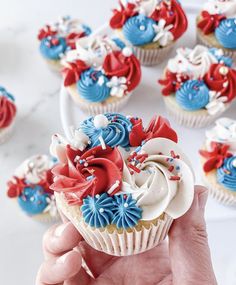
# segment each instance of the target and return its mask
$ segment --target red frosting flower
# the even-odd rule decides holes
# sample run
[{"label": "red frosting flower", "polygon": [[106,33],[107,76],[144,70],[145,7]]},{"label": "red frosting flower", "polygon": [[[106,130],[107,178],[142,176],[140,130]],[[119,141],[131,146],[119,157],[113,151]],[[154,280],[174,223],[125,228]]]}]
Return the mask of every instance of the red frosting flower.
[{"label": "red frosting flower", "polygon": [[1,96],[0,94],[0,128],[5,128],[9,126],[12,122],[16,114],[16,107],[14,103],[15,102],[13,102],[5,96]]},{"label": "red frosting flower", "polygon": [[165,79],[161,79],[157,81],[162,85],[165,86],[162,90],[162,93],[165,97],[174,93],[180,88],[182,83],[189,79],[189,76],[183,74],[181,75],[177,75],[177,73],[173,73],[168,70],[167,70],[165,75]]},{"label": "red frosting flower", "polygon": [[76,47],[76,41],[81,38],[85,36],[85,33],[83,32],[77,33],[73,32],[69,34],[66,38],[67,47],[68,46],[72,47],[71,48],[71,49],[75,49]]},{"label": "red frosting flower", "polygon": [[62,71],[63,76],[64,80],[64,86],[69,86],[75,84],[80,78],[81,73],[90,68],[81,60],[77,60],[74,62],[68,63],[68,67],[65,67]]},{"label": "red frosting flower", "polygon": [[170,25],[174,25],[173,26],[170,30],[170,31],[173,35],[175,40],[179,38],[187,29],[188,25],[188,21],[184,11],[183,10],[180,4],[177,0],[172,0],[168,1],[161,1],[160,5],[156,7],[156,8],[150,17],[151,18],[155,21],[157,22],[161,19],[164,19],[166,22],[166,26]]},{"label": "red frosting flower", "polygon": [[114,51],[107,55],[105,59],[103,64],[103,68],[105,72],[105,74],[109,77],[117,76],[118,77],[125,77],[127,80],[127,90],[130,91],[134,89],[139,83],[141,79],[141,71],[140,64],[137,58],[132,54],[130,56],[126,56],[120,51]]},{"label": "red frosting flower", "polygon": [[53,192],[50,188],[50,187],[53,183],[53,179],[54,177],[52,173],[52,170],[50,169],[48,170],[47,170],[45,174],[45,178],[41,180],[41,181],[37,184],[42,187],[46,193],[51,194],[53,194]]},{"label": "red frosting flower", "polygon": [[211,144],[212,151],[201,150],[199,151],[200,155],[206,158],[206,162],[204,164],[203,168],[205,172],[209,172],[215,169],[216,169],[220,168],[223,164],[225,159],[230,157],[233,155],[232,154],[228,152],[229,148],[229,146],[224,144],[213,142]]},{"label": "red frosting flower", "polygon": [[206,11],[202,11],[201,16],[202,18],[199,22],[197,26],[202,30],[205,35],[207,35],[214,32],[215,30],[219,25],[222,20],[226,18],[224,15],[216,14],[212,15],[210,14]]},{"label": "red frosting flower", "polygon": [[134,146],[139,146],[141,145],[143,141],[147,141],[151,139],[160,137],[169,139],[177,143],[178,139],[176,132],[172,129],[168,120],[160,116],[155,116],[151,121],[146,129],[143,128],[142,120],[138,118],[138,119],[133,118],[132,117],[131,122],[133,125],[132,129],[129,135],[130,145],[136,147]]},{"label": "red frosting flower", "polygon": [[94,196],[106,191],[111,195],[113,195],[119,191],[121,187],[123,164],[122,158],[117,148],[106,147],[106,149],[102,149],[101,146],[96,147],[84,152],[74,150],[68,145],[66,151],[68,163],[64,164],[58,164],[52,171],[55,176],[54,182],[50,188],[55,191],[64,193],[69,204],[78,205],[82,204],[84,198],[89,195]]},{"label": "red frosting flower", "polygon": [[24,180],[25,179],[21,179],[15,176],[14,176],[12,181],[7,182],[8,188],[7,194],[9,198],[15,198],[20,196],[26,186],[27,186]]},{"label": "red frosting flower", "polygon": [[209,88],[209,89],[220,93],[221,96],[223,96],[227,97],[227,101],[225,102],[229,102],[233,100],[236,96],[236,70],[233,69],[228,67],[223,64],[212,64],[208,72],[204,77],[205,82]]},{"label": "red frosting flower", "polygon": [[47,25],[39,31],[38,38],[40,41],[45,38],[49,37],[50,36],[56,35],[57,33],[57,31],[50,29],[52,28],[48,25]]},{"label": "red frosting flower", "polygon": [[121,2],[120,0],[119,2],[120,6],[120,10],[116,9],[113,10],[113,15],[110,21],[110,24],[111,28],[115,29],[119,29],[122,28],[125,23],[129,18],[134,16],[137,15],[137,11],[135,11],[136,5],[132,3],[127,3],[127,5],[125,8],[124,6]]}]

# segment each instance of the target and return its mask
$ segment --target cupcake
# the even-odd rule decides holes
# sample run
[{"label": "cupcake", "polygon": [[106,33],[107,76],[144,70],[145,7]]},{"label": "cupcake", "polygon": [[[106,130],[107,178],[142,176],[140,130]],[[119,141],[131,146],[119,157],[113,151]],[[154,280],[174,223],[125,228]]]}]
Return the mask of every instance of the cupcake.
[{"label": "cupcake", "polygon": [[49,189],[50,183],[51,185],[53,179],[51,169],[55,164],[55,159],[52,158],[46,155],[35,155],[24,161],[17,169],[13,177],[8,183],[8,187],[7,194],[9,198],[14,198],[17,202],[20,207],[26,214],[34,219],[39,221],[46,222],[56,221],[59,217],[56,206],[55,199],[53,192]]},{"label": "cupcake", "polygon": [[185,13],[182,8],[178,0],[163,1],[150,0],[148,1],[144,0],[136,1],[121,0],[119,3],[119,8],[113,10],[113,15],[110,21],[111,28],[115,30],[119,37],[131,45],[137,57],[143,66],[150,66],[159,64],[166,58],[173,48],[176,42],[184,33],[187,29],[188,23]]},{"label": "cupcake", "polygon": [[203,167],[203,177],[204,181],[208,187],[213,198],[217,200],[221,203],[227,205],[236,206],[236,120],[231,119],[227,118],[222,118],[217,120],[214,127],[210,130],[206,132],[206,140],[203,148],[204,149],[200,150],[202,169]]},{"label": "cupcake", "polygon": [[198,44],[194,49],[184,48],[177,49],[177,54],[174,58],[169,60],[162,79],[158,82],[163,85],[162,94],[168,111],[178,123],[184,126],[194,128],[198,128],[206,126],[210,124],[226,110],[230,106],[236,95],[236,70],[232,68],[232,59],[225,56],[222,51],[214,48],[210,49]]},{"label": "cupcake", "polygon": [[225,55],[232,57],[235,62],[236,60],[236,0],[219,1],[221,0],[208,0],[203,7],[203,9],[200,14],[197,18],[197,39],[199,43],[205,45],[209,47],[221,48]]},{"label": "cupcake", "polygon": [[141,118],[127,117],[117,113],[109,113],[102,115],[97,115],[82,122],[74,132],[73,140],[69,142],[57,135],[53,141],[51,152],[58,157],[59,163],[52,171],[55,178],[51,188],[55,193],[58,208],[75,226],[89,245],[99,251],[116,256],[127,256],[144,252],[154,247],[166,237],[173,220],[179,218],[190,208],[194,193],[194,177],[189,161],[177,144],[177,135],[166,119],[157,116],[152,119],[148,127],[144,129]]},{"label": "cupcake", "polygon": [[14,124],[17,110],[16,108],[15,101],[14,97],[9,93],[6,90],[6,89],[0,86],[0,144],[5,142],[11,134],[13,129]]},{"label": "cupcake", "polygon": [[56,71],[60,71],[61,67],[60,61],[68,50],[75,49],[76,40],[87,36],[91,33],[91,29],[80,21],[76,19],[71,19],[68,15],[67,17],[63,17],[57,22],[50,25],[45,26],[40,30],[38,35],[38,39],[40,43],[39,49],[41,54],[47,63],[48,63],[52,70]]},{"label": "cupcake", "polygon": [[116,38],[95,36],[91,36],[77,41],[76,50],[69,51],[66,57],[63,61],[64,68],[62,71],[64,79],[64,85],[66,89],[71,96],[74,102],[79,106],[81,110],[92,115],[108,112],[115,112],[125,106],[131,95],[133,90],[138,86],[141,78],[141,70],[139,61],[132,52],[131,48],[125,46],[123,42]]}]

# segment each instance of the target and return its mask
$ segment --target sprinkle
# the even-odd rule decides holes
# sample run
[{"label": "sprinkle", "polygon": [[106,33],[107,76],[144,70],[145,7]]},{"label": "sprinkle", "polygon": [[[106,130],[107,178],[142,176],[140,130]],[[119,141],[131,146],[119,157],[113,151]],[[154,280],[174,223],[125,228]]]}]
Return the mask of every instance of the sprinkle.
[{"label": "sprinkle", "polygon": [[180,170],[180,166],[176,166],[176,169],[177,171]]},{"label": "sprinkle", "polygon": [[128,163],[128,167],[135,171],[135,172],[140,173],[141,171],[141,170],[137,168],[137,167],[130,163],[129,165]]},{"label": "sprinkle", "polygon": [[88,163],[86,161],[84,164],[84,167],[88,167]]},{"label": "sprinkle", "polygon": [[74,159],[74,162],[77,163],[80,161],[80,156],[76,155]]},{"label": "sprinkle", "polygon": [[90,161],[90,160],[94,159],[94,155],[90,155],[92,156],[88,156],[86,159],[86,161]]},{"label": "sprinkle", "polygon": [[124,207],[127,208],[128,208],[129,204],[128,206],[128,203],[124,203]]},{"label": "sprinkle", "polygon": [[141,31],[144,31],[145,30],[145,26],[143,25],[141,25],[140,28]]},{"label": "sprinkle", "polygon": [[177,156],[173,150],[172,149],[171,153],[170,153],[172,158],[179,159],[180,157],[178,154]]},{"label": "sprinkle", "polygon": [[101,213],[105,212],[104,211],[104,208],[100,208],[99,211]]},{"label": "sprinkle", "polygon": [[177,176],[171,176],[169,179],[169,180],[174,181],[180,181],[181,178],[180,177],[176,175]]},{"label": "sprinkle", "polygon": [[120,183],[120,182],[121,181],[117,180],[114,185],[110,186],[112,187],[106,192],[109,194],[113,194],[111,193],[115,191],[113,190],[116,190],[118,186],[119,188]]},{"label": "sprinkle", "polygon": [[99,136],[99,140],[101,144],[103,150],[106,149],[106,145],[102,136]]},{"label": "sprinkle", "polygon": [[101,195],[97,194],[94,196],[98,199],[101,197],[99,196]]},{"label": "sprinkle", "polygon": [[174,170],[174,166],[170,166],[168,169],[168,171],[172,172]]},{"label": "sprinkle", "polygon": [[94,177],[95,176],[91,175],[87,177],[86,180],[89,181],[93,179]]}]

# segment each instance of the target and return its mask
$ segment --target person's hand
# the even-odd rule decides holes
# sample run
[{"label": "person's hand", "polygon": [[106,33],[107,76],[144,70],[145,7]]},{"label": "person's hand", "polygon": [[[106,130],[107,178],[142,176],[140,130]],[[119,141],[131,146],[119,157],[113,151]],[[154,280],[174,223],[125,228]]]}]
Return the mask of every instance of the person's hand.
[{"label": "person's hand", "polygon": [[[195,197],[191,209],[182,217],[174,222],[169,233],[169,242],[164,242],[153,249],[142,254],[126,257],[113,257],[97,251],[91,248],[82,238],[78,232],[70,222],[57,226],[52,227],[46,234],[43,241],[45,260],[39,270],[37,277],[36,285],[128,285],[132,284],[137,285],[188,285],[215,285],[217,284],[213,270],[211,260],[207,237],[204,215],[204,211],[207,198],[207,189],[201,186],[195,186]],[[91,271],[93,277],[86,273],[82,266],[82,257]]]}]

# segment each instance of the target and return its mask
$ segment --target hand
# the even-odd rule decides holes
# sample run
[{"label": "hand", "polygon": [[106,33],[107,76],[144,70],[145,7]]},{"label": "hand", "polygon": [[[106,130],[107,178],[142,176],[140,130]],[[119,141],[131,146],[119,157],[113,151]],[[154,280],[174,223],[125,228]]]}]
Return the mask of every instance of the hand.
[{"label": "hand", "polygon": [[[128,257],[113,257],[97,251],[91,248],[82,238],[78,232],[70,222],[57,226],[52,227],[46,234],[43,241],[45,260],[39,270],[37,277],[36,285],[128,285],[132,284],[137,285],[147,285],[151,284],[160,285],[216,285],[217,283],[213,271],[207,237],[204,215],[204,211],[207,198],[207,189],[201,186],[196,186],[194,201],[190,210],[182,217],[174,222],[169,233],[169,243],[165,241],[153,249],[145,253]],[[82,258],[84,259],[93,276],[87,274],[82,265]]]}]

